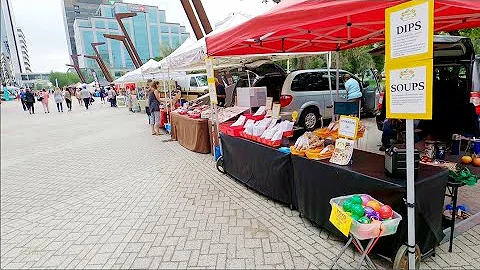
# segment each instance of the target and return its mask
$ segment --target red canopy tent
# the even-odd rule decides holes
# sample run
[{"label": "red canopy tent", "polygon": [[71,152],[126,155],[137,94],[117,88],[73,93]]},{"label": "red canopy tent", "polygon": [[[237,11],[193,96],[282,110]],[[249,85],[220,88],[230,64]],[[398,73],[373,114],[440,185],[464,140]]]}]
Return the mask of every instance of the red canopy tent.
[{"label": "red canopy tent", "polygon": [[[391,1],[352,0],[348,1],[328,0],[284,0],[271,10],[238,26],[207,38],[207,55],[212,56],[223,56],[255,54],[319,52],[342,50],[379,42],[384,40],[385,9],[407,1],[403,0]],[[454,0],[435,0],[435,22],[434,31],[450,31],[480,26],[480,1]]]},{"label": "red canopy tent", "polygon": [[[351,0],[347,1],[329,0],[284,0],[268,12],[226,31],[206,38],[207,55],[215,57],[258,54],[319,52],[343,50],[374,43],[384,41],[385,15],[385,9],[408,1],[407,0],[385,1]],[[434,0],[434,31],[450,31],[480,26],[480,1],[454,0]],[[415,264],[414,246],[415,244],[414,201],[413,158],[413,120],[407,120],[407,169],[408,173],[407,182],[408,221],[409,268],[414,270]]]}]

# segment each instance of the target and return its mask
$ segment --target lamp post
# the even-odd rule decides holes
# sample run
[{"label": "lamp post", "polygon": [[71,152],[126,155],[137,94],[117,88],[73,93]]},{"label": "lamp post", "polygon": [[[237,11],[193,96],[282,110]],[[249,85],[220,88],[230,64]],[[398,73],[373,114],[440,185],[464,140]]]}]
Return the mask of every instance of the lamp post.
[{"label": "lamp post", "polygon": [[129,13],[119,13],[115,14],[115,18],[117,21],[128,43],[130,48],[135,56],[137,64],[139,65],[135,67],[138,68],[142,65],[143,65],[142,61],[133,43],[128,34],[122,21],[122,19],[127,18],[134,17],[138,14],[137,13],[131,12]]},{"label": "lamp post", "polygon": [[95,55],[84,55],[85,58],[92,59],[96,61],[105,77],[108,82],[112,82],[113,80],[110,75],[108,71],[108,69],[106,72],[100,63],[101,59],[97,58],[99,57]]},{"label": "lamp post", "polygon": [[113,80],[113,79],[108,70],[97,48],[95,47],[106,44],[104,43],[106,42],[98,42],[94,43],[91,43],[91,45],[94,51],[97,58],[97,62],[105,76],[108,82],[112,82]]},{"label": "lamp post", "polygon": [[78,75],[82,83],[86,83],[86,80],[83,74],[82,74],[78,64],[78,56],[82,56],[79,54],[73,54],[71,55],[70,55],[74,64],[73,65],[69,64],[66,64],[67,66],[72,67],[74,68]]},{"label": "lamp post", "polygon": [[138,68],[140,67],[139,63],[138,63],[136,58],[126,39],[126,36],[122,35],[106,34],[104,34],[104,37],[110,39],[119,40],[117,41],[122,41],[135,67]]}]

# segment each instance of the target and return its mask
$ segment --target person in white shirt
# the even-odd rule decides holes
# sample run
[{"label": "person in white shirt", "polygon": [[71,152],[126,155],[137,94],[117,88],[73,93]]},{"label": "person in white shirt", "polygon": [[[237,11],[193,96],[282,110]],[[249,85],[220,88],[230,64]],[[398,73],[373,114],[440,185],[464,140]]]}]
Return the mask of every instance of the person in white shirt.
[{"label": "person in white shirt", "polygon": [[83,102],[85,106],[86,110],[88,110],[90,102],[90,92],[85,88],[87,87],[82,87],[84,88],[80,91],[80,95],[83,100]]}]

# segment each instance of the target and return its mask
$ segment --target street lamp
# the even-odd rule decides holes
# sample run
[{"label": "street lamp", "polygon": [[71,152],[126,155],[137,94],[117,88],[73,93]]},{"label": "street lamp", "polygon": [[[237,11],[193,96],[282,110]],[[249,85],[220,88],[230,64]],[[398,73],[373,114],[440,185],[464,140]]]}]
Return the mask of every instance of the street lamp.
[{"label": "street lamp", "polygon": [[106,42],[98,42],[94,43],[91,43],[91,45],[97,57],[97,63],[99,64],[100,68],[104,74],[108,82],[112,82],[113,80],[113,79],[108,70],[97,48],[95,47],[106,44],[104,43]]},{"label": "street lamp", "polygon": [[[138,14],[137,13],[132,12],[128,13],[119,13],[115,14],[115,18],[117,21],[127,41],[137,60],[136,62],[137,62],[136,68],[138,68],[142,65],[143,65],[142,61],[133,43],[128,34],[122,21],[122,19],[127,18],[134,17]],[[135,65],[135,60],[134,63]]]},{"label": "street lamp", "polygon": [[70,55],[73,62],[73,65],[69,64],[66,64],[66,66],[73,67],[77,73],[82,83],[86,83],[86,80],[79,67],[78,61],[78,57],[82,55],[80,54],[73,54],[71,55]]},{"label": "street lamp", "polygon": [[104,37],[110,39],[119,40],[117,41],[122,41],[132,61],[136,68],[139,68],[140,66],[133,52],[128,44],[126,37],[127,36],[122,35],[106,34],[104,34]]},{"label": "street lamp", "polygon": [[92,59],[96,61],[105,77],[108,82],[112,82],[113,80],[108,71],[104,69],[101,63],[101,59],[98,56],[94,55],[84,55],[85,58]]}]

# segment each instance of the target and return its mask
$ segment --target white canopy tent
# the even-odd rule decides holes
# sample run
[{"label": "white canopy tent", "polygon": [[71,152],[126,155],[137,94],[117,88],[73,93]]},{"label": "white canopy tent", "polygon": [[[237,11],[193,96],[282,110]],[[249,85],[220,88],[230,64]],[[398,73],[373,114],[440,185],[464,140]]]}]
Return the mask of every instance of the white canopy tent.
[{"label": "white canopy tent", "polygon": [[153,66],[157,65],[161,63],[151,59],[139,68],[135,70],[129,72],[117,79],[113,83],[135,82],[144,81],[150,79],[166,79],[184,76],[186,72],[176,72],[169,74],[166,72],[147,73],[146,71]]},{"label": "white canopy tent", "polygon": [[[216,24],[215,30],[210,33],[205,37],[196,41],[190,38],[189,38],[178,48],[168,56],[159,62],[144,69],[144,73],[153,73],[173,71],[188,71],[205,70],[205,59],[207,56],[206,37],[222,32],[236,26],[249,20],[252,16],[237,12],[236,12],[230,14],[227,18]],[[309,55],[318,55],[318,53],[305,53],[301,54],[283,53],[275,53],[277,54],[265,55],[246,55],[240,56],[218,57],[214,58],[213,63],[215,69],[233,68],[247,66],[252,63],[256,62],[260,62],[259,60],[273,61],[282,60],[294,57],[299,57]]]}]

